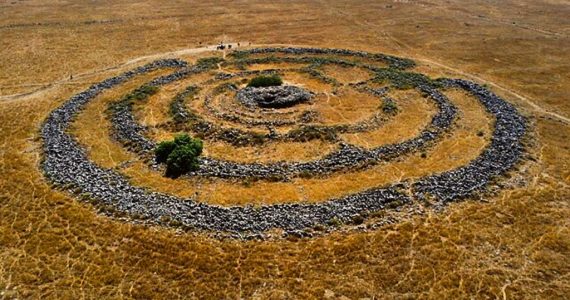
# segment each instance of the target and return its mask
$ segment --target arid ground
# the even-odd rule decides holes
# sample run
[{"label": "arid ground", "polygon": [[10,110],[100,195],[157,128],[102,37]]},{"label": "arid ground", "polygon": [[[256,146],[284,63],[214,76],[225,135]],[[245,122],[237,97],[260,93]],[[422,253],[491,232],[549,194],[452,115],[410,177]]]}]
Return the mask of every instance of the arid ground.
[{"label": "arid ground", "polygon": [[[570,2],[561,0],[529,1],[246,1],[82,1],[0,0],[0,299],[106,299],[110,298],[271,299],[568,299],[570,287]],[[418,64],[412,70],[429,76],[467,79],[483,85],[513,105],[527,119],[524,160],[494,184],[496,189],[435,210],[415,206],[413,214],[403,210],[389,216],[391,223],[365,230],[347,228],[309,238],[292,237],[251,240],[215,237],[204,232],[184,231],[165,226],[143,224],[100,214],[100,209],[51,184],[41,171],[42,147],[40,128],[50,112],[92,84],[157,59],[175,57],[194,62],[203,57],[226,55],[213,47],[221,41],[245,48],[276,46],[338,48],[381,53],[412,59]],[[470,162],[489,144],[493,121],[473,97],[452,89],[444,93],[460,112],[453,129],[429,150],[360,170],[319,177],[301,177],[288,181],[261,181],[166,179],[111,137],[107,109],[109,104],[165,70],[157,70],[102,93],[77,116],[70,131],[87,151],[88,158],[102,167],[118,169],[134,184],[181,197],[196,196],[198,201],[221,206],[306,202],[317,203],[375,186],[445,171]],[[389,95],[397,101],[400,112],[379,128],[365,133],[342,134],[344,139],[364,148],[401,141],[416,134],[435,112],[435,107],[413,90],[395,90]],[[293,159],[302,161],[321,157],[332,145],[319,140],[238,147],[222,141],[205,141],[204,152],[211,157],[261,163]],[[357,120],[373,111],[376,105],[368,97],[341,90],[332,97],[323,84],[292,72],[284,74],[285,80],[321,91],[326,97],[316,99],[314,107],[327,125]],[[173,133],[159,126],[168,119],[169,100],[189,82],[205,80],[199,75],[163,88],[143,105],[134,105],[134,116],[152,129],[149,133],[154,140],[168,139]],[[322,71],[345,82],[355,82],[367,75],[361,71],[326,66]],[[249,66],[258,70],[295,65],[291,63]],[[199,103],[191,108],[206,115],[207,108]],[[223,99],[212,100],[220,107]]]}]

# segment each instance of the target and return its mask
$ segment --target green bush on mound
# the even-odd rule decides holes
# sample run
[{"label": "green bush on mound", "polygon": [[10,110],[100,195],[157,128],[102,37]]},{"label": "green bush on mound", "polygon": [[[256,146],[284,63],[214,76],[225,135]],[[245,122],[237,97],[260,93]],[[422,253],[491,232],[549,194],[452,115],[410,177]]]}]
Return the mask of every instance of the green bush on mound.
[{"label": "green bush on mound", "polygon": [[387,100],[383,102],[382,106],[382,110],[386,113],[390,114],[394,114],[397,113],[398,109],[396,103],[391,100]]},{"label": "green bush on mound", "polygon": [[274,74],[276,75],[267,76],[261,75],[251,79],[247,86],[250,87],[260,87],[279,86],[283,84],[282,80],[278,75]]},{"label": "green bush on mound", "polygon": [[166,171],[166,176],[175,178],[189,171],[196,170],[199,166],[198,157],[202,154],[203,144],[202,140],[190,137],[188,134],[180,134],[175,137],[173,141],[164,141],[158,144],[155,150],[156,160],[159,163],[166,163],[167,166]]}]

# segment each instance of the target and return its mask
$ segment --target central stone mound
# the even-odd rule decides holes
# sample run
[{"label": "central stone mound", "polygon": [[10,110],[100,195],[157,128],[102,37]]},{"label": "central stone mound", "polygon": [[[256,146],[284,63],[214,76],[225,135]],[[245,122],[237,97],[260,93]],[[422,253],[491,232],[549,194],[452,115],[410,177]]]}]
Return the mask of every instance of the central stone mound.
[{"label": "central stone mound", "polygon": [[311,93],[299,87],[293,86],[270,86],[268,87],[246,87],[237,92],[237,98],[238,101],[247,107],[252,108],[258,107],[263,108],[285,108],[293,106],[299,103],[308,101],[312,95]]}]

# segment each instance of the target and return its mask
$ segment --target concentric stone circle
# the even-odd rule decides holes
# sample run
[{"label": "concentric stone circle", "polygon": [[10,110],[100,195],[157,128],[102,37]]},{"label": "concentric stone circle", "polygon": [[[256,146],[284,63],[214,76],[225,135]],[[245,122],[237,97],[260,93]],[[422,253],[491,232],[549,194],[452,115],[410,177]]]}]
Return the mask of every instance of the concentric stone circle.
[{"label": "concentric stone circle", "polygon": [[[330,64],[360,67],[390,79],[404,75],[406,80],[411,78],[413,86],[436,104],[438,111],[429,124],[415,137],[400,143],[365,149],[331,138],[331,142],[338,143],[338,149],[319,159],[306,162],[288,161],[268,164],[254,163],[241,163],[204,157],[198,171],[188,175],[227,178],[277,178],[282,181],[297,176],[319,176],[356,168],[365,168],[375,163],[424,149],[437,141],[442,134],[451,129],[457,110],[438,89],[452,87],[464,90],[474,96],[495,120],[491,142],[477,158],[466,165],[449,171],[379,187],[314,204],[279,204],[256,207],[250,206],[221,207],[152,191],[144,187],[135,186],[118,171],[102,167],[89,160],[85,150],[68,131],[73,118],[103,91],[122,84],[137,75],[164,68],[175,69],[171,74],[153,79],[147,85],[159,87],[211,69],[213,64],[200,63],[192,65],[177,59],[159,60],[105,80],[70,98],[48,116],[41,128],[44,155],[41,167],[49,181],[101,206],[113,208],[114,214],[142,220],[146,222],[244,238],[264,237],[268,231],[278,229],[288,234],[310,236],[312,227],[326,227],[325,233],[339,228],[337,224],[350,223],[356,218],[366,219],[372,213],[383,210],[394,209],[421,199],[435,198],[440,206],[465,198],[484,190],[493,178],[511,170],[524,153],[522,139],[526,131],[526,121],[512,105],[478,84],[463,79],[440,79],[436,83],[403,70],[413,67],[413,61],[386,55],[339,49],[303,48],[257,48],[232,53],[238,64],[251,64],[269,62],[309,63],[313,65]],[[122,103],[115,106],[110,118],[113,128],[113,137],[141,155],[148,155],[156,144],[145,135],[145,129],[132,114],[132,103]],[[185,99],[201,87],[190,86],[174,98],[171,105],[173,120],[181,124],[192,122],[193,130],[203,130],[215,138],[231,139],[247,133],[220,128],[187,110]],[[384,90],[368,86],[366,81],[349,85],[374,95],[387,102]],[[309,67],[301,71],[336,87],[340,85],[336,80]],[[388,64],[388,69],[343,59],[347,57],[363,58]],[[268,124],[270,130],[263,138],[268,140],[293,138],[276,132],[272,127],[280,124]],[[366,130],[365,125],[353,124],[333,129],[339,131]],[[247,59],[247,55],[260,53],[282,55]],[[214,81],[231,79],[239,74],[220,74]],[[239,94],[244,88],[228,86]],[[325,55],[328,57],[315,59],[312,55]],[[315,130],[332,130],[328,128]]]}]

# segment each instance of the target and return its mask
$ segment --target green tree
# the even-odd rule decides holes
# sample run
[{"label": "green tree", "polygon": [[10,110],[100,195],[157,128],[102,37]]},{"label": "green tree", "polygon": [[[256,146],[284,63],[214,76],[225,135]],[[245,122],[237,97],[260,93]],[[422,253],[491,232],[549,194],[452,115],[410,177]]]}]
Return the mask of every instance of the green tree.
[{"label": "green tree", "polygon": [[203,146],[203,142],[199,139],[190,137],[188,134],[180,134],[175,137],[173,141],[166,141],[159,143],[155,150],[156,161],[160,163],[166,163],[166,176],[175,178],[189,171],[196,170],[199,166],[199,162],[198,157],[202,154]]},{"label": "green tree", "polygon": [[176,145],[173,141],[164,141],[160,143],[156,147],[155,151],[156,161],[159,163],[165,163],[167,159],[171,152],[175,149]]}]

